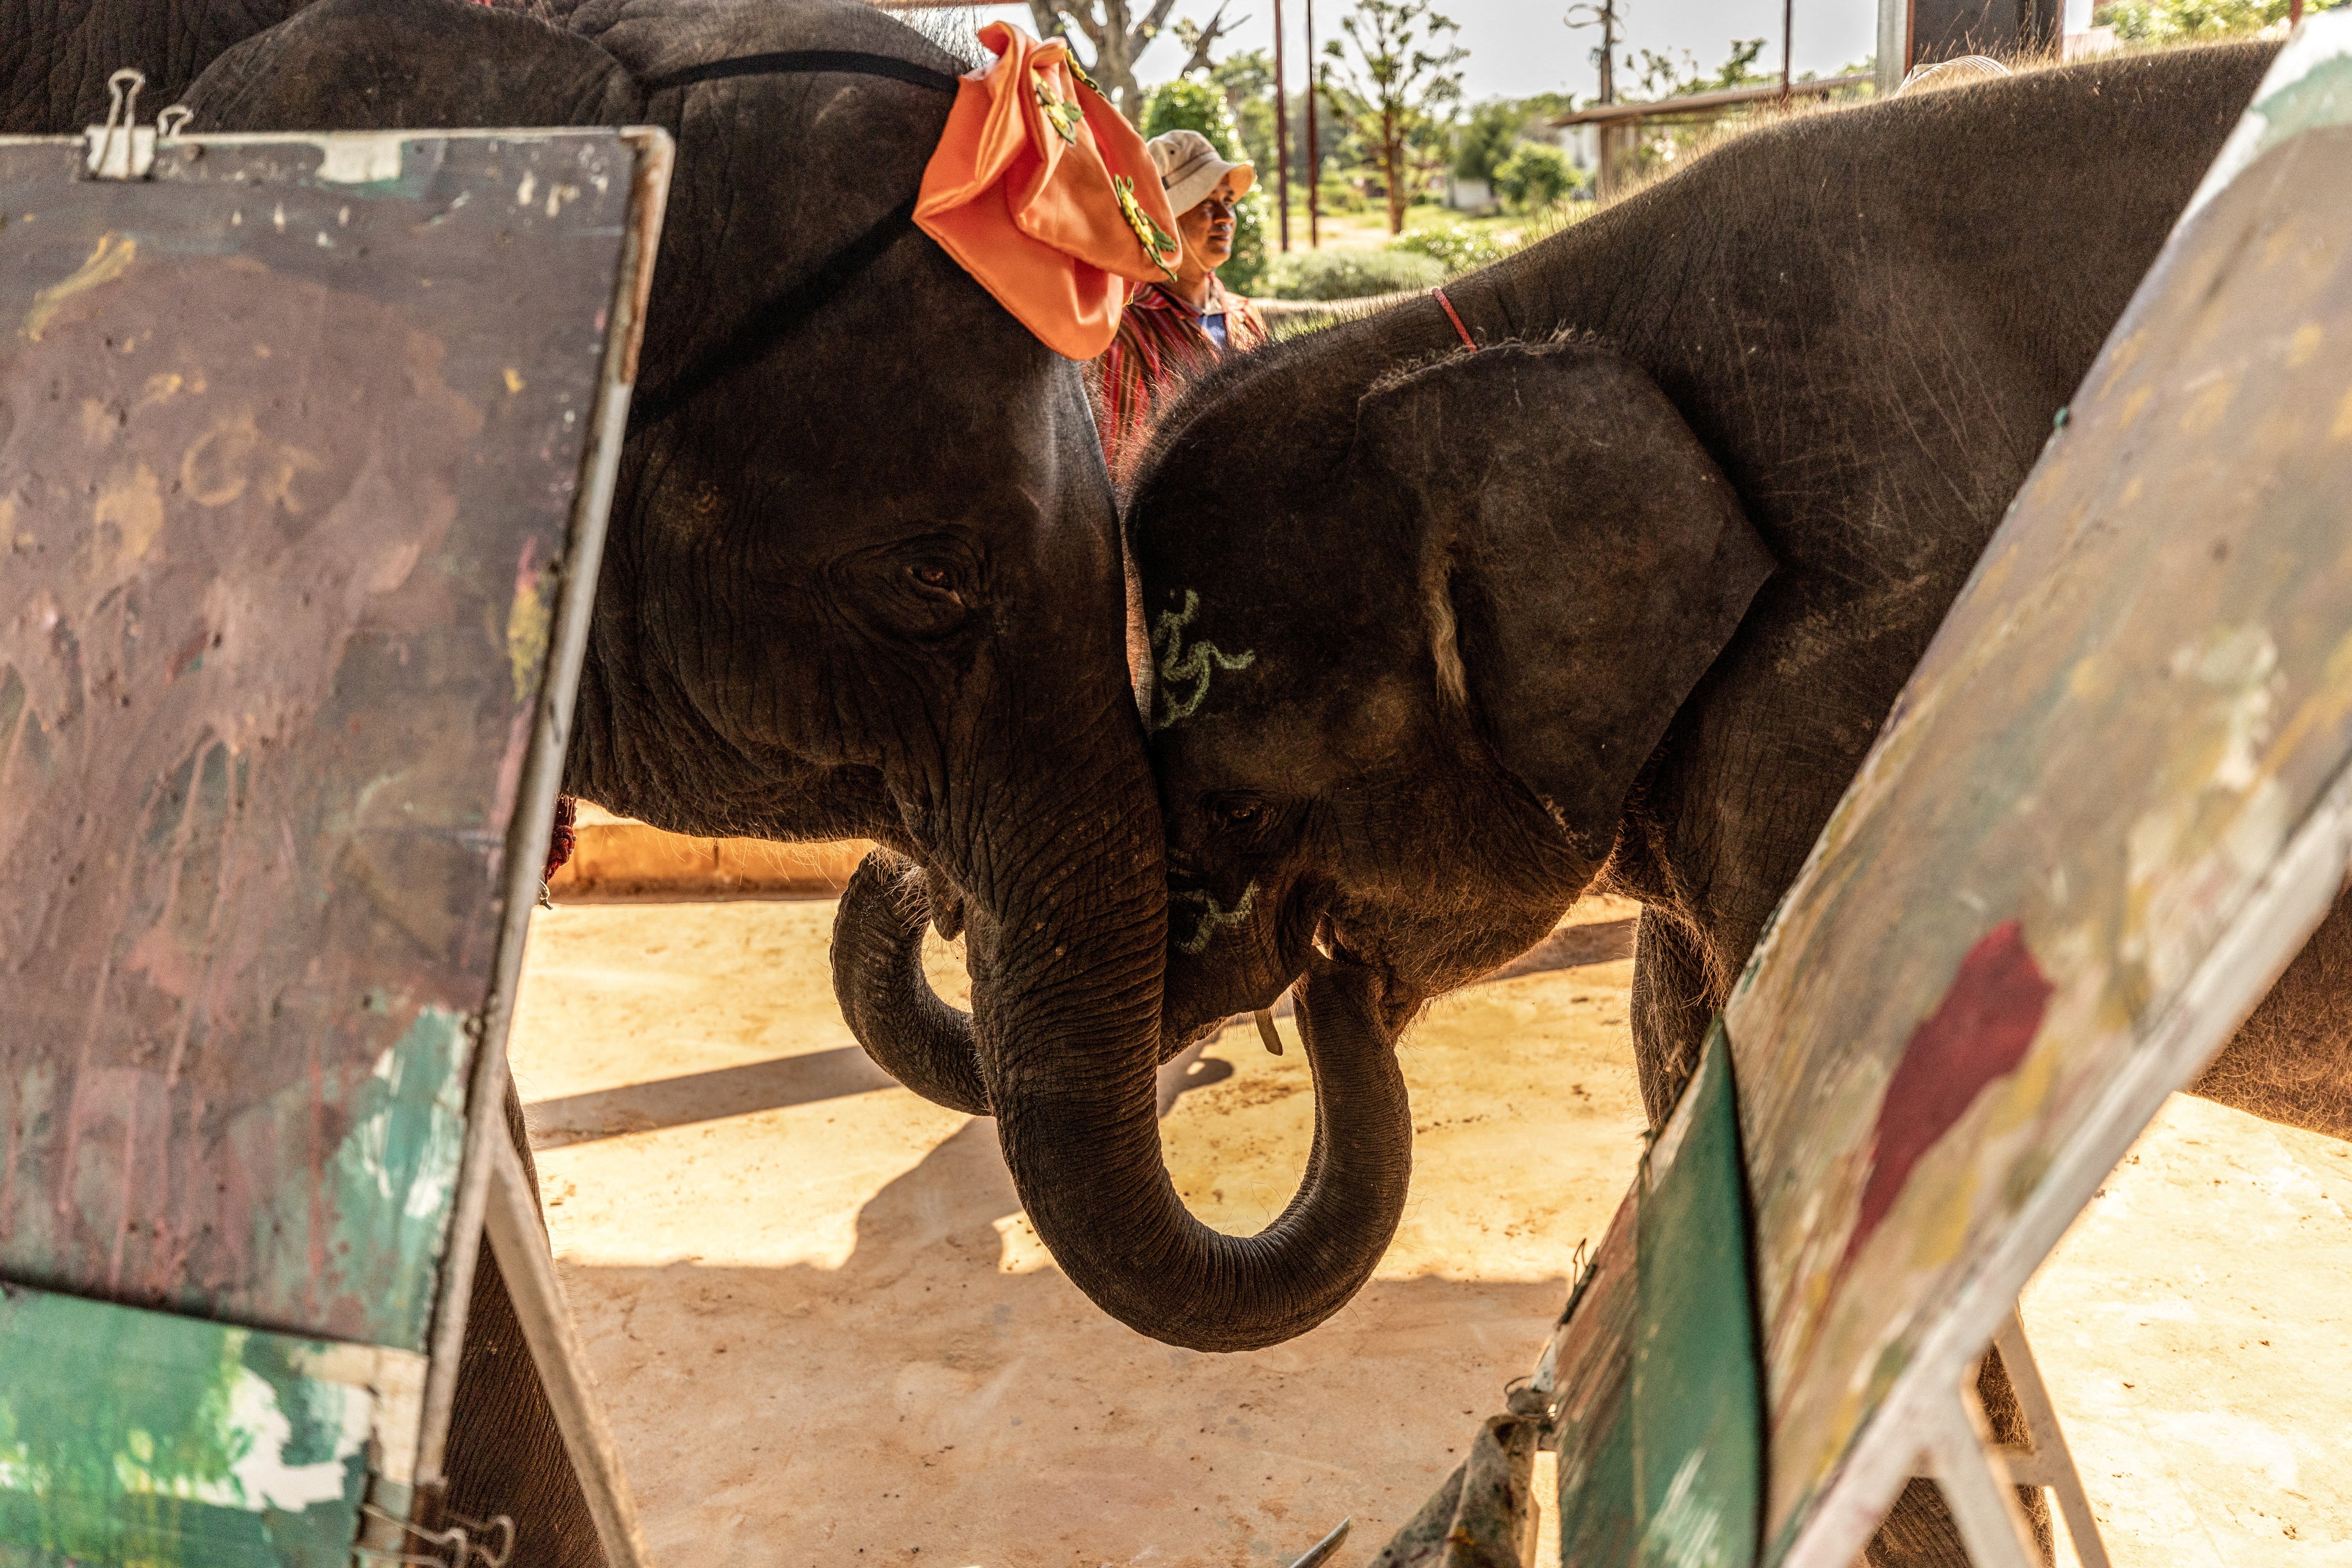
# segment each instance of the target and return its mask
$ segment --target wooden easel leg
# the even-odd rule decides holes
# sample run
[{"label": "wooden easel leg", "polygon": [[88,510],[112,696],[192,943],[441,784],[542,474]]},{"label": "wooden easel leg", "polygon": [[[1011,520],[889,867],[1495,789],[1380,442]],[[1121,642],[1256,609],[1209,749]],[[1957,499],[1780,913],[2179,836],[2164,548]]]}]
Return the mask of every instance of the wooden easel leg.
[{"label": "wooden easel leg", "polygon": [[1994,1338],[2029,1431],[2030,1448],[1996,1443],[1976,1395],[1977,1374],[1973,1367],[1951,1399],[1937,1409],[1922,1455],[1920,1473],[1937,1481],[1975,1568],[2040,1568],[2041,1552],[2016,1497],[2019,1487],[2046,1488],[2054,1493],[2082,1568],[2112,1568],[2062,1426],[2014,1309]]},{"label": "wooden easel leg", "polygon": [[1921,1468],[1937,1481],[1974,1568],[2042,1568],[2040,1551],[2021,1508],[2000,1446],[1994,1442],[1976,1394],[1973,1368],[1966,1379],[1930,1415]]},{"label": "wooden easel leg", "polygon": [[509,1141],[503,1137],[489,1141],[493,1152],[485,1223],[491,1247],[598,1531],[608,1568],[650,1568],[651,1559],[611,1434],[562,1299],[529,1182]]},{"label": "wooden easel leg", "polygon": [[2083,1568],[2112,1568],[2057,1415],[2027,1341],[2019,1317],[2013,1310],[1994,1339],[2028,1425],[2032,1448],[2031,1454],[2008,1453],[2009,1471],[2017,1484],[2046,1487],[2053,1493]]}]

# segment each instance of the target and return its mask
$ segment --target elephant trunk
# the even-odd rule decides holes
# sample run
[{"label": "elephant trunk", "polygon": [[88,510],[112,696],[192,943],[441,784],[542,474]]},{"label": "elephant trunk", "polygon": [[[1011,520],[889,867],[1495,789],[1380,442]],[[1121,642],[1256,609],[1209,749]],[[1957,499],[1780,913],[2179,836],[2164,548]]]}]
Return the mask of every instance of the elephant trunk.
[{"label": "elephant trunk", "polygon": [[856,870],[838,905],[831,958],[836,995],[852,1032],[870,1057],[904,1087],[934,1102],[978,1117],[991,1114],[967,1016],[939,1000],[921,968],[921,944],[928,916],[918,889],[908,884],[912,866],[884,849],[869,853]]},{"label": "elephant trunk", "polygon": [[[1105,1310],[1142,1333],[1194,1350],[1243,1352],[1279,1342],[1313,1328],[1353,1297],[1384,1253],[1402,1215],[1411,1166],[1412,1118],[1391,1036],[1381,1026],[1371,973],[1347,963],[1316,959],[1298,991],[1298,1015],[1317,1096],[1314,1143],[1301,1187],[1279,1218],[1256,1237],[1228,1237],[1198,1222],[1178,1196],[1160,1148],[1155,1082],[1165,905],[1157,855],[1147,887],[1131,879],[1112,909],[1097,898],[1018,898],[1019,910],[975,906],[969,933],[976,1010],[970,1020],[938,1001],[919,969],[921,919],[895,864],[870,857],[842,898],[834,953],[835,988],[855,1032],[875,1059],[928,1099],[998,1119],[1001,1144],[1031,1222],[1070,1279]],[[1145,858],[1095,847],[1098,862]]]},{"label": "elephant trunk", "polygon": [[1315,1089],[1315,1137],[1301,1187],[1277,1220],[1255,1237],[1230,1237],[1202,1225],[1186,1210],[1166,1171],[1159,1142],[1153,1058],[1136,1056],[1084,1089],[1055,1082],[994,1086],[1001,1139],[1032,1223],[1070,1279],[1111,1316],[1157,1339],[1198,1351],[1235,1352],[1264,1348],[1307,1331],[1344,1306],[1369,1278],[1394,1236],[1410,1184],[1412,1126],[1407,1093],[1391,1037],[1380,1026],[1374,977],[1363,968],[1317,958],[1298,988],[1297,1013]]}]

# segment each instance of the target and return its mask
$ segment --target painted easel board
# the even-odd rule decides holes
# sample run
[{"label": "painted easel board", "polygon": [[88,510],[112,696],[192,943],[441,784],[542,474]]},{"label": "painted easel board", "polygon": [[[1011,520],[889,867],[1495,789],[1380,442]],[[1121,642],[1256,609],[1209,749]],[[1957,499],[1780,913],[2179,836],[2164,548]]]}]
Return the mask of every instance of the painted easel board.
[{"label": "painted easel board", "polygon": [[1681,1563],[1733,1568],[1753,1563],[1763,1457],[1759,1372],[1748,1281],[1750,1274],[1730,1048],[1717,1027],[1673,1111],[1645,1151],[1637,1178],[1585,1269],[1530,1382],[1556,1440],[1560,1562],[1591,1568]]},{"label": "painted easel board", "polygon": [[[362,1493],[397,1517],[436,1459],[498,1139],[507,1015],[544,847],[667,184],[669,141],[658,130],[175,137],[126,125],[86,141],[0,141],[0,1560],[310,1562],[313,1542],[355,1539]],[[177,1367],[79,1411],[43,1398],[40,1356],[83,1357],[103,1343],[114,1363]],[[341,1490],[283,1479],[321,1458],[354,1465]],[[333,1517],[286,1523],[291,1496]],[[366,1420],[336,1389],[366,1389]]]},{"label": "painted easel board", "polygon": [[1846,1568],[1927,1448],[1953,1436],[1960,1385],[2037,1265],[2155,1110],[2222,1045],[2336,899],[2352,826],[2352,16],[2308,20],[2289,45],[2105,349],[1913,679],[1736,990],[1725,1017],[1738,1068],[1752,1200],[1770,1437],[1764,1562]]}]

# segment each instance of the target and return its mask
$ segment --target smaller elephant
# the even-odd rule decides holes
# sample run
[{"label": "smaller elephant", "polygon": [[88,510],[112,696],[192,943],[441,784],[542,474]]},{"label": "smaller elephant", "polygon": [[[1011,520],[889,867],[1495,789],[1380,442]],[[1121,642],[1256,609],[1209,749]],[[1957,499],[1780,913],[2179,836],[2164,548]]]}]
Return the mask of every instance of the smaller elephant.
[{"label": "smaller elephant", "polygon": [[[1370,968],[1381,1030],[1535,943],[1589,887],[1640,900],[1632,1025],[1642,1091],[1654,1123],[1670,1110],[1711,1022],[2072,395],[2254,89],[2273,50],[2238,45],[2081,65],[1788,122],[1742,137],[1634,198],[1425,299],[1220,366],[1168,416],[1138,472],[1126,516],[1152,658],[1145,695],[1171,876],[1162,1042],[1178,1047],[1274,998],[1323,954]],[[2197,1089],[2260,1115],[2352,1136],[2352,906],[2340,904]],[[1968,1559],[1930,1484],[1910,1488],[1868,1552],[1872,1564],[1963,1564]],[[2010,1393],[1992,1369],[1985,1391],[1998,1422]]]},{"label": "smaller elephant", "polygon": [[[1238,1010],[1268,1005],[1318,948],[1375,969],[1388,1025],[1532,945],[1588,887],[1641,900],[1633,1025],[1646,1108],[1663,1118],[1745,961],[2077,384],[2254,89],[2272,50],[2235,45],[2055,69],[1784,124],[1741,139],[1640,196],[1447,289],[1461,329],[1435,300],[1397,308],[1218,369],[1169,416],[1126,514],[1152,651],[1149,720],[1172,876],[1163,1038],[1189,1042]],[[2352,1131],[2337,1030],[2293,1060],[2282,1012],[2202,1087],[2234,1105],[2341,1134]],[[2283,983],[2308,1024],[2327,967],[2316,957]]]}]

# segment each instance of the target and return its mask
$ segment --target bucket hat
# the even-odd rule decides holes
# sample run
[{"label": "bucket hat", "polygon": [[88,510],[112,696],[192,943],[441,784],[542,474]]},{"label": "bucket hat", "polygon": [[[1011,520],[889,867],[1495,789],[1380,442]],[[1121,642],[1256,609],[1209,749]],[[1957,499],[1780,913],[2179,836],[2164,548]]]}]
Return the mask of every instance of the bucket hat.
[{"label": "bucket hat", "polygon": [[1255,168],[1250,162],[1231,163],[1222,158],[1205,136],[1192,130],[1174,130],[1151,139],[1145,147],[1160,175],[1171,209],[1180,216],[1208,196],[1229,173],[1236,174],[1235,195],[1244,194],[1255,182]]}]

